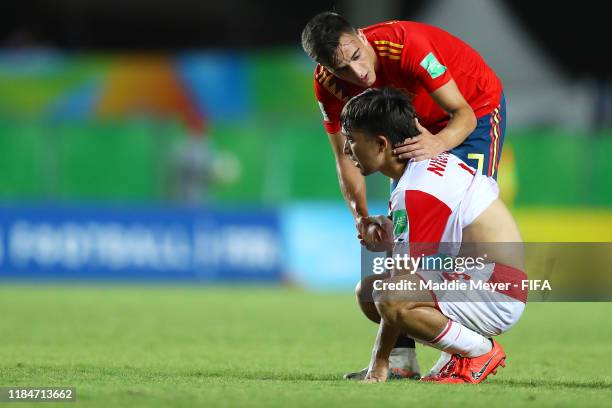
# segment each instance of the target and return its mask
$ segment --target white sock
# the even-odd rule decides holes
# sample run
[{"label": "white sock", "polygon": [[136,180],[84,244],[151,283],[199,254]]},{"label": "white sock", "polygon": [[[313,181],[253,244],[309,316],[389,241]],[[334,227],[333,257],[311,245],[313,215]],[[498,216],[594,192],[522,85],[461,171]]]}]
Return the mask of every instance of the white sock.
[{"label": "white sock", "polygon": [[485,337],[471,330],[460,324],[449,319],[446,326],[438,336],[429,343],[433,347],[451,354],[458,354],[464,357],[476,357],[488,353],[492,347],[491,341]]},{"label": "white sock", "polygon": [[399,368],[416,373],[420,373],[420,367],[417,360],[415,348],[399,347],[401,348],[393,348],[390,354],[389,360],[389,364],[390,368]]},{"label": "white sock", "polygon": [[440,356],[438,360],[434,365],[429,371],[426,376],[431,376],[439,374],[442,369],[450,360],[452,356],[452,355],[444,351],[442,351]]}]

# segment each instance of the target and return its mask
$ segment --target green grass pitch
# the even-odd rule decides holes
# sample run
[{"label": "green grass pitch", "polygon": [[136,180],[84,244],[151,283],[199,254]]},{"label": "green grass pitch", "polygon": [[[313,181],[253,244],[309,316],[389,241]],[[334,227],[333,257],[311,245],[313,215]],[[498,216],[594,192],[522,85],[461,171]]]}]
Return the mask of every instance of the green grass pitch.
[{"label": "green grass pitch", "polygon": [[[396,380],[385,384],[362,384],[341,380],[343,372],[363,367],[367,363],[375,327],[359,314],[351,294],[316,294],[285,288],[254,288],[131,286],[112,287],[60,286],[38,286],[3,284],[0,289],[0,386],[77,386],[77,403],[51,404],[57,406],[171,406],[352,407],[363,406],[442,407],[453,406],[476,407],[519,406],[547,407],[574,406],[610,406],[612,402],[612,303],[530,303],[520,323],[500,339],[508,355],[508,366],[481,385],[440,385]],[[436,360],[436,350],[418,346],[421,362],[426,370]]]}]

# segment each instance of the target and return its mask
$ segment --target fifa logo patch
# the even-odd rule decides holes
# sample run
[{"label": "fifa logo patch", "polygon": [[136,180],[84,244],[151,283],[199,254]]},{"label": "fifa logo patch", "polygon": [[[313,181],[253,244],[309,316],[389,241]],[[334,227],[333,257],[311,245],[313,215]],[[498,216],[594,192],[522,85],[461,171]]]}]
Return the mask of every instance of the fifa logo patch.
[{"label": "fifa logo patch", "polygon": [[446,72],[446,67],[439,63],[439,62],[431,51],[419,64],[428,72],[432,79],[435,79],[442,75]]},{"label": "fifa logo patch", "polygon": [[397,210],[392,212],[392,217],[394,229],[393,234],[397,236],[407,232],[407,215],[406,210]]}]

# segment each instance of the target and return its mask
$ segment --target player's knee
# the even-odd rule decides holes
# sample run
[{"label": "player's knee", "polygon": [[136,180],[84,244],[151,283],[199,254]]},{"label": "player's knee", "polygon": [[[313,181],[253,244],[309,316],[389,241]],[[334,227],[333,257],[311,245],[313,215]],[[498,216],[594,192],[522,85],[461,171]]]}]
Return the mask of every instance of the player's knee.
[{"label": "player's knee", "polygon": [[358,300],[361,298],[362,294],[362,280],[358,281],[355,287],[355,295]]},{"label": "player's knee", "polygon": [[[356,285],[355,290],[355,294],[358,302],[361,303],[365,302],[369,303],[373,302],[374,281],[382,279],[379,275],[373,275],[362,278]],[[387,276],[383,276],[383,278]]]}]

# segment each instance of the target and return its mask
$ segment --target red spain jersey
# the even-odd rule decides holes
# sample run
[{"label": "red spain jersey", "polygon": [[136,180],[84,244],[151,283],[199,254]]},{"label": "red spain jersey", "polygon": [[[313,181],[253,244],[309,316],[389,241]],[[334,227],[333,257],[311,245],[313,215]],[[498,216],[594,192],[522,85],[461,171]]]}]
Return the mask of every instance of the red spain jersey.
[{"label": "red spain jersey", "polygon": [[[363,28],[364,34],[377,55],[378,63],[375,82],[372,87],[395,87],[407,93],[411,98],[420,122],[434,134],[446,126],[449,119],[449,115],[435,103],[430,94],[453,79],[465,99],[471,106],[477,118],[484,116],[492,112],[499,104],[503,86],[495,73],[475,50],[458,38],[441,29],[426,24],[406,21],[390,21]],[[339,118],[343,107],[348,100],[366,89],[337,78],[321,65],[317,65],[314,76],[315,93],[324,117],[323,123],[328,134],[340,132]]]}]

